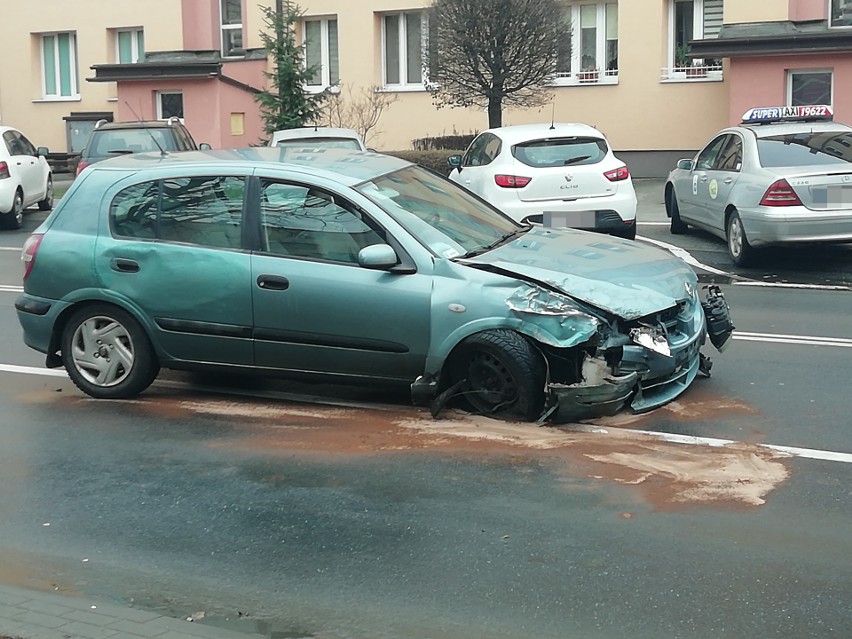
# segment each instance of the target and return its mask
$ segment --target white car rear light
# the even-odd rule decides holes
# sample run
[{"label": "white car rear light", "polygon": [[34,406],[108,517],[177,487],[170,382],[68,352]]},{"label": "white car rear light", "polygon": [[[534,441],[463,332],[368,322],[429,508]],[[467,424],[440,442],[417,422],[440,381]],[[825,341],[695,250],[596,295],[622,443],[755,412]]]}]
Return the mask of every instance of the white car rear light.
[{"label": "white car rear light", "polygon": [[628,169],[625,165],[616,169],[609,171],[605,172],[604,175],[608,180],[612,182],[625,180],[629,178],[630,174]]},{"label": "white car rear light", "polygon": [[497,185],[504,188],[522,188],[529,184],[532,178],[520,176],[497,174],[494,179]]}]

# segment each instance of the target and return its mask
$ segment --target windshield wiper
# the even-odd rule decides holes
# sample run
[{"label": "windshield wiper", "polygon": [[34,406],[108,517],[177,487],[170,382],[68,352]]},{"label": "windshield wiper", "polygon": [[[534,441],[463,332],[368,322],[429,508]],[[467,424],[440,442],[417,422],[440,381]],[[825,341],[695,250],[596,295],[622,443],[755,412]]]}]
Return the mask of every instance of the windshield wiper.
[{"label": "windshield wiper", "polygon": [[467,258],[474,257],[489,251],[505,243],[515,237],[530,230],[531,226],[527,225],[504,234],[499,238],[493,242],[485,246],[473,249],[460,257],[462,258]]},{"label": "windshield wiper", "polygon": [[583,156],[577,156],[564,161],[562,165],[569,165],[573,164],[589,159],[590,157],[589,155],[585,155]]}]

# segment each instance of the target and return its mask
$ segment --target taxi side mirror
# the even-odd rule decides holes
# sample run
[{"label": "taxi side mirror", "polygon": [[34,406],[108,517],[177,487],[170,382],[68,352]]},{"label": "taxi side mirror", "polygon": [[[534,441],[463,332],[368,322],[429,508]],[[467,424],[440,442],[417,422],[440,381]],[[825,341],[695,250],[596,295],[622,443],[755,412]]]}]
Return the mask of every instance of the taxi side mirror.
[{"label": "taxi side mirror", "polygon": [[693,169],[693,163],[691,159],[682,159],[677,162],[677,168],[680,169],[690,171]]}]

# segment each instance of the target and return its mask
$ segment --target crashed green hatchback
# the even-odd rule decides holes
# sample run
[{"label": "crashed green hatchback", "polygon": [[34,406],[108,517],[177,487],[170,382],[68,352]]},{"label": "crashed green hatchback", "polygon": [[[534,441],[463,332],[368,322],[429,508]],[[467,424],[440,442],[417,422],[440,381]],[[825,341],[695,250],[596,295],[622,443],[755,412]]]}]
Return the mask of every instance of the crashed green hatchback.
[{"label": "crashed green hatchback", "polygon": [[701,300],[696,275],[681,259],[640,243],[574,230],[519,225],[463,188],[403,160],[374,153],[314,148],[254,148],[248,149],[123,156],[88,167],[24,246],[24,292],[15,303],[26,345],[46,354],[47,367],[64,367],[79,389],[96,398],[129,398],[147,389],[162,368],[240,370],[342,383],[407,384],[416,403],[430,403],[435,414],[448,402],[461,402],[475,412],[513,419],[563,422],[630,409],[641,412],[661,405],[680,395],[710,363],[699,351],[708,337],[720,349],[732,332],[727,304],[716,286]]}]

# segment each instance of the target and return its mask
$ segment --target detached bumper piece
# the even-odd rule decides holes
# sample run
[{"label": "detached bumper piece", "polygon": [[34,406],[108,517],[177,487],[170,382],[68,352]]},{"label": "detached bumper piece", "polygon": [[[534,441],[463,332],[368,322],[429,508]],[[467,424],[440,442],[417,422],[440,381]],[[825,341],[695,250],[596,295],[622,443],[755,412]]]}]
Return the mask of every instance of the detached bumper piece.
[{"label": "detached bumper piece", "polygon": [[623,408],[634,394],[639,380],[638,374],[634,372],[620,377],[607,377],[601,384],[595,385],[576,384],[568,385],[553,383],[548,385],[549,394],[547,407],[538,422],[567,423],[590,418],[614,415]]},{"label": "detached bumper piece", "polygon": [[710,285],[706,287],[707,297],[702,303],[707,325],[708,337],[715,348],[720,352],[724,351],[735,328],[731,320],[729,307],[718,285]]}]

